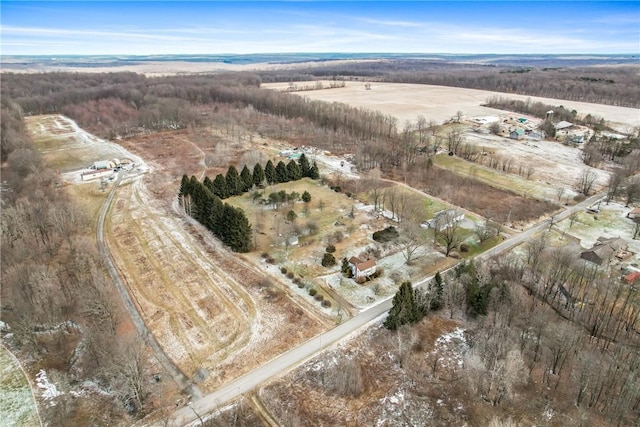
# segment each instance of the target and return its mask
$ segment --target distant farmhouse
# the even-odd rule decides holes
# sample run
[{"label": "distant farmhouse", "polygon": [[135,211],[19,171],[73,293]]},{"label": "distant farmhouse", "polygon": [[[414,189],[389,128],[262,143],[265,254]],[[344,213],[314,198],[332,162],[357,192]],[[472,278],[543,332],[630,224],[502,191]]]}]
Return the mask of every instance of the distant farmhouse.
[{"label": "distant farmhouse", "polygon": [[596,264],[599,265],[610,261],[614,256],[620,259],[624,258],[627,247],[627,243],[621,238],[608,238],[600,237],[594,246],[590,249],[581,253],[581,258]]}]

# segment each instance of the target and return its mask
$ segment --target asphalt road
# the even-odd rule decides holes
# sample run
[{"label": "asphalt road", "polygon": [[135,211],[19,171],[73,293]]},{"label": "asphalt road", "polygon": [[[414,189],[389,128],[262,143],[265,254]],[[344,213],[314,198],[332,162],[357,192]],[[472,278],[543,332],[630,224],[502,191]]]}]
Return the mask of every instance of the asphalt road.
[{"label": "asphalt road", "polygon": [[[170,420],[172,426],[183,426],[195,421],[232,400],[254,389],[271,378],[290,370],[323,351],[327,347],[342,339],[371,322],[384,316],[392,306],[392,296],[364,311],[333,329],[326,332],[273,359],[265,364],[231,382],[225,386],[192,402],[188,405],[174,412]],[[559,221],[567,218],[573,213],[593,205],[604,198],[604,194],[598,194],[587,199],[582,202],[571,207],[504,241],[493,248],[481,254],[476,258],[485,259],[506,251],[528,240],[533,236]],[[416,283],[413,287],[420,287],[428,283],[432,277],[428,277]]]}]

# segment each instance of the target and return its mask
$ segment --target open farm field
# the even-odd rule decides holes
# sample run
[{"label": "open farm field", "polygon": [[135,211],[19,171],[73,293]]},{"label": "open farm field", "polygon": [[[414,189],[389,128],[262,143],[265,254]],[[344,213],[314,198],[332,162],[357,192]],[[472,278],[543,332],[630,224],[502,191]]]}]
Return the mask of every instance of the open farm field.
[{"label": "open farm field", "polygon": [[[371,83],[371,89],[366,91],[364,82],[356,82],[346,81],[345,87],[301,92],[298,95],[314,100],[343,103],[362,108],[377,110],[384,114],[396,117],[400,126],[407,120],[415,122],[420,114],[428,120],[433,119],[440,123],[450,120],[460,111],[467,117],[501,115],[503,111],[482,106],[489,97],[497,95],[520,100],[538,101],[552,105],[562,105],[566,108],[575,110],[582,115],[590,114],[605,118],[611,126],[622,131],[629,131],[640,124],[640,115],[638,109],[555,99],[493,92],[473,89],[428,85],[393,83]],[[281,83],[265,83],[260,87],[277,90],[286,90],[289,85],[286,81]],[[300,87],[306,83],[311,85],[316,82],[296,82]],[[326,88],[331,82],[325,81]]]}]

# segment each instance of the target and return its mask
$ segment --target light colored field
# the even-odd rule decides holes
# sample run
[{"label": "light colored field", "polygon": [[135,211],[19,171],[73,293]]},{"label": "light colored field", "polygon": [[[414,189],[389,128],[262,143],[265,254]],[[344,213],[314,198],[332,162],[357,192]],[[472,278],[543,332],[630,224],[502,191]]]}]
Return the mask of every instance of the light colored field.
[{"label": "light colored field", "polygon": [[[408,120],[414,122],[420,114],[428,120],[432,119],[441,123],[454,117],[459,110],[466,117],[489,116],[498,116],[505,113],[503,111],[481,106],[489,97],[497,95],[513,99],[537,101],[552,105],[562,105],[566,108],[575,109],[581,115],[589,114],[604,117],[614,127],[625,132],[640,125],[640,110],[637,109],[554,99],[486,91],[474,89],[427,85],[391,83],[372,83],[371,90],[366,90],[363,82],[346,82],[346,86],[342,88],[297,92],[298,95],[314,100],[343,103],[358,107],[379,111],[384,114],[396,117],[400,127]],[[279,83],[265,83],[261,87],[278,90],[285,90],[289,85],[288,81]],[[306,82],[297,82],[302,87]],[[330,82],[325,82],[327,87]]]},{"label": "light colored field", "polygon": [[4,346],[0,345],[0,417],[3,426],[20,427],[31,427],[41,425],[33,396],[29,382],[15,359]]}]

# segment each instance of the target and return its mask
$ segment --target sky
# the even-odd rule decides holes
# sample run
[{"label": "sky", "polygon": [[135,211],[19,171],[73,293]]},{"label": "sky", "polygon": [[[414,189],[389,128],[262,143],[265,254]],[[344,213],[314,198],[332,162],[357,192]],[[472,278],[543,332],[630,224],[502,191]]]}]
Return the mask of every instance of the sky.
[{"label": "sky", "polygon": [[1,0],[0,5],[0,54],[5,55],[137,55],[175,54],[228,54],[318,52],[368,53],[403,53],[590,54],[636,54],[640,52],[640,0],[616,2],[588,1],[410,1],[406,2],[364,1],[349,2],[337,1],[233,2],[211,1],[183,2],[161,1],[60,2],[10,1]]}]

